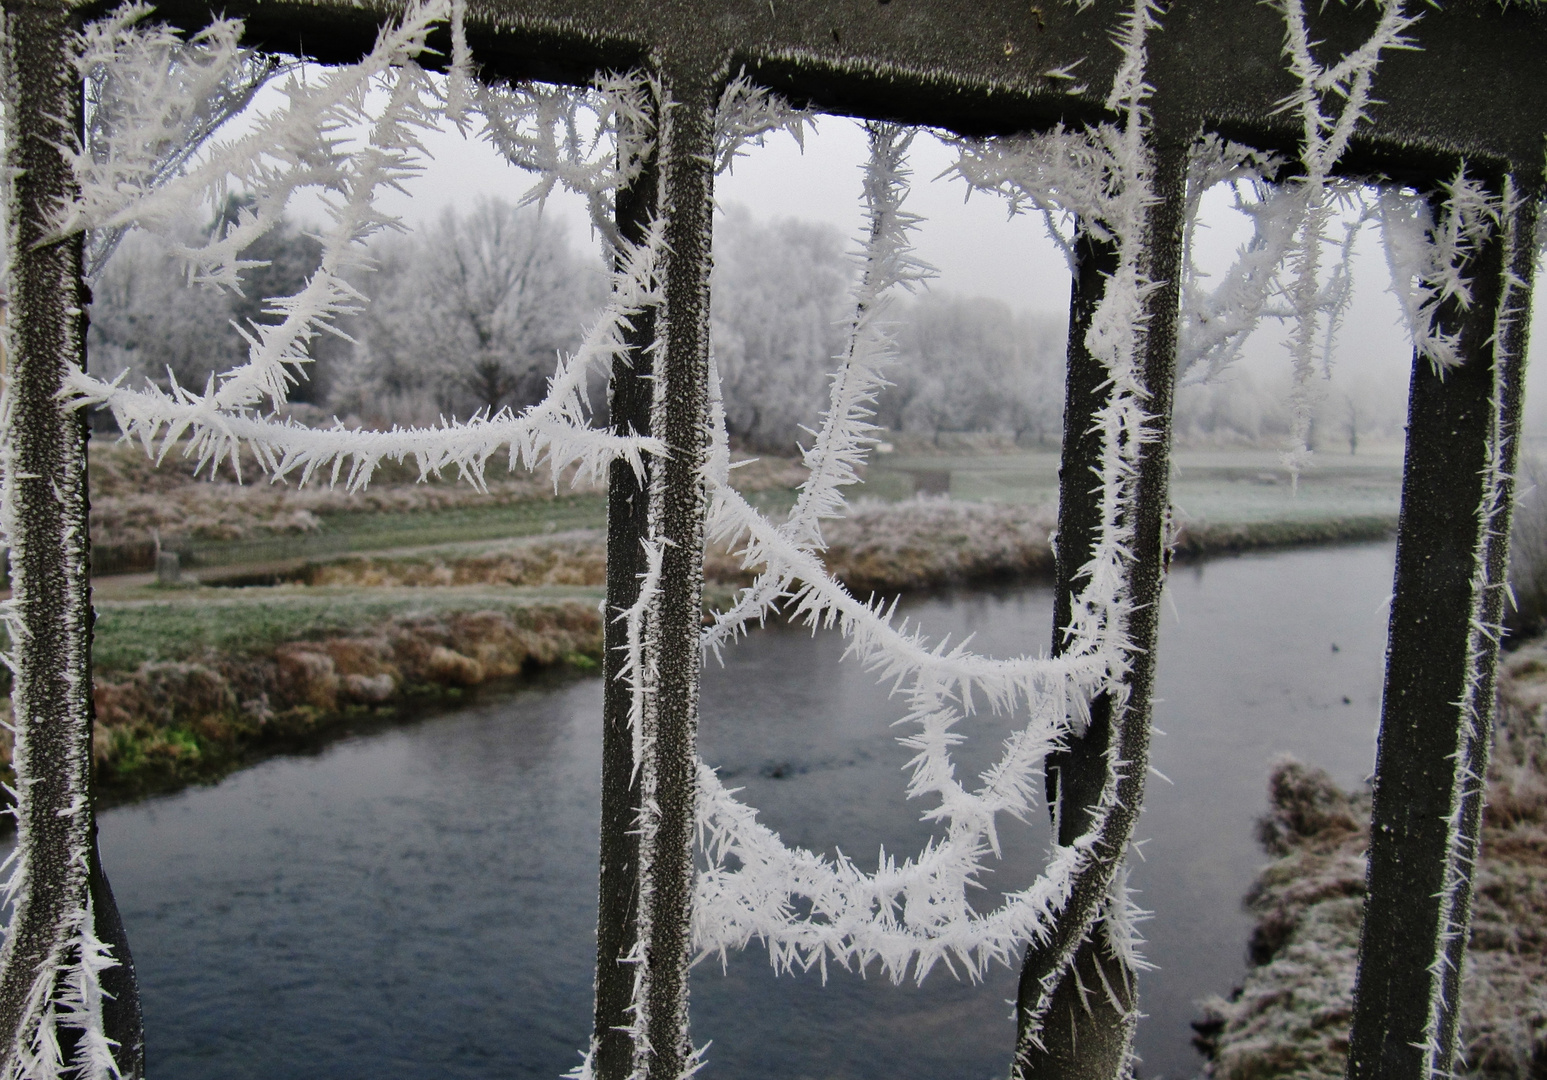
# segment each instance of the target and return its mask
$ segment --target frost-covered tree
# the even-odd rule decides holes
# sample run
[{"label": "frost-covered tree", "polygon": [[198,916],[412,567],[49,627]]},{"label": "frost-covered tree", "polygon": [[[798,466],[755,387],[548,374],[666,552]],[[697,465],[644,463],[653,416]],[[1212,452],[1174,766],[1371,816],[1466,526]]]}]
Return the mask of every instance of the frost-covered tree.
[{"label": "frost-covered tree", "polygon": [[353,362],[350,405],[370,413],[374,396],[426,399],[441,413],[466,416],[483,409],[493,413],[507,406],[520,408],[542,400],[557,356],[576,347],[584,320],[604,300],[605,276],[572,248],[560,223],[533,209],[490,198],[463,215],[449,207],[435,224],[409,236],[392,237],[377,246],[378,269],[361,280],[372,302],[355,333],[360,345]]},{"label": "frost-covered tree", "polygon": [[[843,350],[853,312],[847,296],[854,273],[841,232],[829,224],[792,219],[761,223],[746,208],[731,205],[716,226],[712,301],[714,341],[730,437],[748,448],[787,453],[806,437],[804,430],[826,402],[831,366]],[[923,290],[913,301],[894,307],[888,330],[896,338],[897,354],[886,375],[891,385],[875,404],[878,424],[891,430],[998,432],[1039,444],[1057,440],[1061,415],[1064,330],[1062,321],[1015,313],[1001,301]]]},{"label": "frost-covered tree", "polygon": [[[276,320],[277,313],[270,308],[270,298],[299,294],[315,269],[322,254],[322,244],[313,233],[288,217],[248,246],[243,257],[254,264],[244,274],[244,287],[241,294],[227,293],[232,320],[238,328]],[[305,378],[291,391],[290,401],[321,405],[328,400],[335,366],[346,356],[348,342],[334,334],[319,334],[310,343],[311,364],[305,368]],[[221,235],[239,226],[243,212],[252,210],[252,196],[229,196],[213,228]],[[232,367],[246,359],[247,341],[239,340],[239,355],[233,359]]]},{"label": "frost-covered tree", "polygon": [[229,295],[214,290],[191,288],[161,241],[140,232],[124,238],[94,284],[88,349],[91,373],[110,379],[127,370],[135,380],[146,379],[170,390],[170,379],[189,387],[202,388],[211,372],[227,370],[243,359],[246,346],[230,324],[233,314]]},{"label": "frost-covered tree", "polygon": [[[251,262],[243,293],[189,285],[186,271],[164,240],[143,232],[130,232],[118,243],[94,281],[88,349],[91,372],[110,379],[123,372],[170,390],[172,383],[201,390],[211,376],[240,366],[247,359],[248,343],[242,332],[277,318],[268,308],[270,297],[293,295],[302,289],[321,252],[318,240],[287,218],[247,248],[244,258]],[[346,342],[330,334],[314,337],[309,346],[312,362],[290,396],[292,401],[320,403],[326,400],[333,368],[345,351]],[[242,211],[251,208],[251,199],[231,195],[212,223],[188,225],[180,242],[197,244],[235,227]]]},{"label": "frost-covered tree", "polygon": [[716,224],[712,289],[713,340],[726,404],[726,425],[732,437],[748,447],[787,454],[793,452],[802,428],[818,413],[827,396],[827,379],[847,337],[844,319],[853,272],[842,233],[831,225],[794,219],[760,222],[746,208],[732,205]]},{"label": "frost-covered tree", "polygon": [[949,431],[1000,432],[1037,444],[1057,441],[1063,409],[1064,322],[1015,313],[1001,301],[927,290],[902,310],[897,330],[899,357],[892,379],[897,389],[888,391],[879,415],[889,428],[938,434]]},{"label": "frost-covered tree", "polygon": [[1268,380],[1248,368],[1234,368],[1207,382],[1183,385],[1177,388],[1173,422],[1174,437],[1182,444],[1267,446],[1281,444],[1292,429],[1293,419],[1282,388],[1265,385]]}]

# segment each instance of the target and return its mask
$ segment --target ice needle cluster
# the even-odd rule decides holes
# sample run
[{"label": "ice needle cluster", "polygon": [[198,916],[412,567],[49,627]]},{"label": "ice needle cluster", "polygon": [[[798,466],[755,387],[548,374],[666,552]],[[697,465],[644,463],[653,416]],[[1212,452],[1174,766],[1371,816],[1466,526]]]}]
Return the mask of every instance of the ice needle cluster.
[{"label": "ice needle cluster", "polygon": [[[265,114],[242,137],[209,141],[196,160],[169,177],[153,144],[138,138],[139,127],[75,154],[82,196],[61,218],[60,231],[138,228],[166,235],[196,284],[241,289],[245,247],[278,224],[287,201],[301,189],[320,190],[330,219],[321,233],[321,262],[299,294],[268,299],[267,320],[239,328],[249,343],[248,363],[212,377],[205,387],[138,388],[77,373],[69,383],[82,405],[106,405],[124,433],[160,456],[182,441],[203,467],[237,460],[238,446],[246,442],[272,477],[325,478],[361,488],[382,459],[415,461],[422,476],[449,469],[480,487],[489,461],[504,452],[511,467],[574,469],[576,476],[599,476],[618,457],[642,468],[642,455],[660,450],[649,438],[617,435],[591,426],[585,387],[592,370],[606,373],[623,353],[622,334],[639,309],[658,302],[657,265],[663,249],[658,228],[615,260],[612,298],[573,356],[560,357],[545,400],[519,413],[507,409],[459,423],[384,431],[306,427],[274,417],[310,363],[310,343],[366,302],[348,275],[369,269],[368,240],[399,224],[376,207],[378,196],[419,174],[424,153],[419,134],[439,125],[446,112],[484,107],[489,136],[519,163],[542,171],[547,185],[561,181],[602,198],[630,176],[627,164],[585,173],[573,160],[582,151],[565,132],[576,110],[573,94],[564,110],[532,93],[526,115],[510,107],[511,87],[467,89],[477,81],[456,69],[442,86],[420,67],[430,29],[458,14],[449,0],[425,0],[381,33],[372,52],[358,64],[328,69],[308,79],[292,73],[283,86],[285,104]],[[143,10],[121,11],[112,35],[89,31],[87,47],[109,39],[120,47],[91,52],[93,65],[110,72],[124,99],[115,110],[131,118],[199,111],[195,96],[222,82],[216,72],[186,83],[188,101],[140,100],[140,94],[167,94],[167,82],[134,77],[139,67],[166,63],[163,55],[139,45],[142,35],[157,41],[167,31],[136,26]],[[234,226],[198,246],[177,243],[172,230],[188,205],[218,205],[234,189],[254,197]],[[247,61],[228,29],[196,53],[201,66],[237,69]],[[638,90],[631,84],[621,93],[578,96],[583,101],[614,100],[609,117],[633,118]],[[373,112],[367,95],[374,91],[386,102]],[[363,145],[353,146],[350,133],[364,129]]]}]

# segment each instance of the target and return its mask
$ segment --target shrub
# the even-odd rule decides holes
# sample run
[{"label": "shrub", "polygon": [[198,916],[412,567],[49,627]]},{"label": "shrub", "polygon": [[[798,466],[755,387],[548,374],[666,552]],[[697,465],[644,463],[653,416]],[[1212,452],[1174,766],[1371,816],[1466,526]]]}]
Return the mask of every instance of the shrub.
[{"label": "shrub", "polygon": [[1514,603],[1507,605],[1504,621],[1509,635],[1518,639],[1538,634],[1547,629],[1547,463],[1533,456],[1522,455],[1516,481],[1516,501],[1511,536],[1509,581]]}]

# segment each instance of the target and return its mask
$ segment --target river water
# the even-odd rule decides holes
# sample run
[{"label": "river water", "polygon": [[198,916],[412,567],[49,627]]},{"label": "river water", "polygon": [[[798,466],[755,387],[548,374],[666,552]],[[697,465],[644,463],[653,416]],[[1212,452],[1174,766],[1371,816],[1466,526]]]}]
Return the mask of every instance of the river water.
[{"label": "river water", "polygon": [[[150,1074],[158,1080],[556,1077],[576,1064],[588,1034],[594,926],[601,683],[592,679],[481,702],[461,712],[334,744],[315,756],[271,760],[214,786],[106,812],[100,821],[103,857],[119,898],[143,988]],[[1154,767],[1171,782],[1152,777],[1138,835],[1149,838],[1131,880],[1154,917],[1143,926],[1154,971],[1142,975],[1141,1075],[1178,1078],[1197,1072],[1188,1026],[1203,995],[1228,992],[1241,976],[1250,923],[1239,902],[1263,858],[1252,839],[1271,761],[1289,752],[1353,785],[1371,770],[1392,563],[1389,544],[1245,556],[1177,568],[1162,621]],[[844,852],[871,866],[881,843],[890,852],[916,851],[927,832],[901,794],[905,751],[894,743],[897,706],[841,653],[836,636],[772,627],[739,646],[705,676],[703,752],[789,842]],[[1003,1076],[1013,1043],[1014,972],[1000,969],[976,986],[936,970],[921,987],[846,973],[775,977],[758,948],[696,969],[692,992],[695,1042],[711,1041],[705,1079],[969,1078]],[[1043,650],[1051,627],[1051,594],[1041,587],[1021,587],[926,597],[908,610],[932,635],[975,633],[975,648],[1003,655]],[[1048,838],[1040,821],[1008,839],[993,889],[1024,886]],[[973,775],[999,745],[1005,721],[975,720],[958,775]]]}]

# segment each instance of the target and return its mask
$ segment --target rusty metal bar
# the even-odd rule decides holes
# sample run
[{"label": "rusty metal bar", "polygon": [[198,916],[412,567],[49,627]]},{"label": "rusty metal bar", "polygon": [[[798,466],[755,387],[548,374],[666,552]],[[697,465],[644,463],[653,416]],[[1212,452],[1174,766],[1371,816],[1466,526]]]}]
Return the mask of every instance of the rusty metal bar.
[{"label": "rusty metal bar", "polygon": [[1473,294],[1469,311],[1450,301],[1441,311],[1443,329],[1460,332],[1463,365],[1442,374],[1420,355],[1414,363],[1385,691],[1377,757],[1366,907],[1361,943],[1348,1071],[1350,1080],[1409,1080],[1428,1075],[1449,1075],[1456,1044],[1456,1017],[1492,719],[1499,623],[1506,580],[1511,478],[1516,454],[1532,272],[1537,193],[1531,192],[1479,247],[1467,266]]},{"label": "rusty metal bar", "polygon": [[649,539],[662,547],[660,590],[650,617],[646,649],[655,682],[646,714],[639,941],[643,973],[637,1015],[636,1070],[647,1080],[680,1080],[691,1062],[687,1010],[695,827],[696,761],[706,497],[703,474],[708,446],[709,281],[713,183],[714,119],[721,79],[712,63],[691,55],[670,57],[662,66],[659,136],[660,208],[667,248],[663,306],[655,327],[663,348],[655,360],[651,428],[668,453],[655,464],[650,482]]}]

